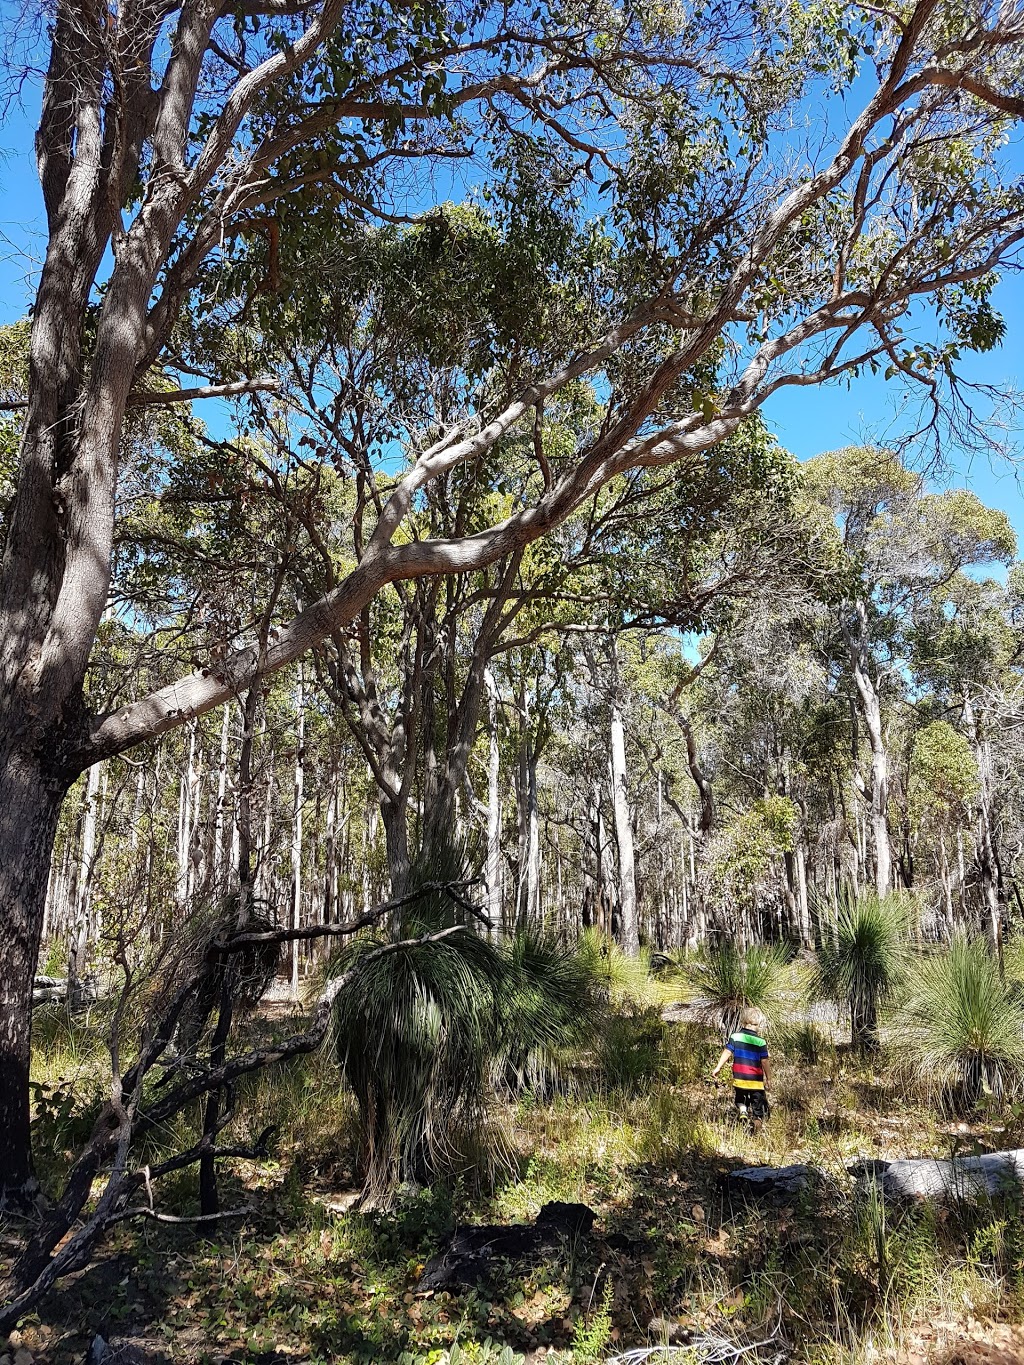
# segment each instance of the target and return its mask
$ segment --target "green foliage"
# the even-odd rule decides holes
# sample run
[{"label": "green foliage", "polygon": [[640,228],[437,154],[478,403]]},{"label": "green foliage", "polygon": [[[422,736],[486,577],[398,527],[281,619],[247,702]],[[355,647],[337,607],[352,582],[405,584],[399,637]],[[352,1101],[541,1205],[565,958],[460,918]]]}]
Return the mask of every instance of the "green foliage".
[{"label": "green foliage", "polygon": [[977,762],[968,741],[946,721],[935,720],[915,734],[911,753],[909,802],[911,817],[915,824],[945,828],[958,820],[962,821],[978,795],[980,786]]},{"label": "green foliage", "polygon": [[335,1031],[339,1060],[359,1105],[363,1126],[365,1192],[369,1202],[386,1204],[404,1180],[429,1180],[451,1171],[459,1159],[458,1134],[480,1130],[487,1091],[487,1069],[497,1029],[496,996],[501,975],[499,955],[467,928],[433,944],[412,942],[382,954],[383,942],[367,937],[339,954],[332,967],[333,973],[351,972],[354,976],[335,1002]]},{"label": "green foliage", "polygon": [[[28,382],[28,358],[30,323],[27,318],[0,328],[0,399],[16,402],[24,400]],[[14,491],[22,424],[21,413],[0,412],[0,533],[6,532],[7,518]]]},{"label": "green foliage", "polygon": [[657,1007],[625,1013],[617,1011],[610,1014],[601,1026],[597,1050],[597,1061],[600,1076],[609,1089],[628,1092],[640,1090],[665,1073],[667,1061],[665,1049],[666,1026]]},{"label": "green foliage", "polygon": [[501,947],[502,978],[495,999],[501,1045],[495,1060],[498,1068],[520,1089],[527,1087],[542,1091],[550,1089],[589,1042],[604,1013],[601,980],[594,974],[590,960],[582,952],[559,945],[535,931],[526,930],[517,933]]},{"label": "green foliage", "polygon": [[715,846],[712,864],[712,879],[715,886],[737,902],[749,897],[774,860],[784,853],[792,851],[798,816],[796,806],[789,798],[775,795],[757,799],[748,809],[732,819],[722,832]]},{"label": "green foliage", "polygon": [[[386,1206],[402,1181],[430,1181],[458,1172],[468,1149],[478,1144],[495,1088],[548,1088],[569,1058],[591,1038],[603,1008],[591,967],[574,950],[555,946],[535,933],[521,933],[499,949],[468,928],[452,922],[451,908],[429,896],[398,925],[399,943],[368,936],[341,950],[330,965],[329,976],[352,975],[335,1000],[335,1037],[341,1067],[356,1097],[362,1121],[366,1200]],[[446,925],[443,937],[420,941],[441,924]],[[459,870],[453,865],[445,870],[448,880]],[[440,866],[435,855],[430,864],[435,874]]]},{"label": "green foliage", "polygon": [[881,897],[865,891],[859,898],[845,893],[833,908],[823,907],[819,914],[821,941],[810,987],[811,995],[850,1009],[852,1043],[863,1050],[877,1045],[878,1008],[893,998],[905,978],[909,962],[909,933],[915,910],[913,899],[903,893]]},{"label": "green foliage", "polygon": [[706,950],[686,966],[686,995],[706,1023],[719,1026],[726,1036],[734,1031],[741,1011],[746,1006],[757,1008],[772,1024],[780,1019],[791,982],[790,964],[792,953],[787,945],[752,945],[743,953],[730,941]]},{"label": "green foliage", "polygon": [[86,1142],[92,1132],[102,1104],[102,1096],[86,1094],[80,1080],[62,1079],[55,1083],[30,1081],[33,1104],[33,1143],[37,1153],[41,1148],[53,1153],[73,1151]]},{"label": "green foliage", "polygon": [[487,1338],[482,1342],[462,1345],[455,1343],[449,1348],[438,1347],[426,1352],[402,1352],[398,1358],[398,1365],[524,1365],[525,1357],[516,1353],[507,1345],[500,1345]]},{"label": "green foliage", "polygon": [[614,1004],[646,1006],[656,998],[656,985],[652,978],[649,951],[643,948],[636,958],[625,953],[612,937],[595,928],[587,928],[580,937],[577,950],[581,965],[607,999]]},{"label": "green foliage", "polygon": [[894,1017],[905,1065],[928,1087],[938,1091],[945,1102],[957,1110],[968,1111],[978,1103],[987,1088],[1001,1098],[1007,1087],[1024,1077],[1024,1005],[1011,985],[1000,976],[999,966],[982,939],[957,936],[947,950],[924,957],[915,966],[903,998]]},{"label": "green foliage", "polygon": [[573,1332],[572,1359],[582,1365],[590,1365],[600,1359],[608,1346],[612,1325],[611,1312],[614,1290],[611,1278],[607,1276],[602,1289],[599,1305],[585,1318],[579,1319]]},{"label": "green foliage", "polygon": [[817,1067],[825,1057],[834,1054],[834,1047],[830,1039],[815,1022],[803,1020],[784,1027],[775,1035],[774,1049],[777,1055],[781,1053],[807,1067]]}]

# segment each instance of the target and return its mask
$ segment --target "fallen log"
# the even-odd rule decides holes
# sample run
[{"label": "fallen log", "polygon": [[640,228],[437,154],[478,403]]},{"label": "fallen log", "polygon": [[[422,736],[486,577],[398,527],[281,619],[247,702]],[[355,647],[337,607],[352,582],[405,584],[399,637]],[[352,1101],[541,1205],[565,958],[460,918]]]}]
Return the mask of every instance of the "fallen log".
[{"label": "fallen log", "polygon": [[794,1164],[783,1167],[748,1167],[730,1171],[725,1181],[731,1191],[761,1197],[771,1197],[782,1199],[797,1195],[812,1182],[824,1178],[822,1172],[806,1164]]},{"label": "fallen log", "polygon": [[99,983],[91,976],[77,982],[73,990],[67,978],[58,978],[50,976],[36,976],[34,980],[32,1000],[33,1008],[52,1003],[69,1004],[75,1009],[94,1003],[99,999],[100,993]]},{"label": "fallen log", "polygon": [[926,1158],[906,1158],[889,1162],[873,1161],[870,1171],[852,1169],[863,1180],[875,1180],[886,1197],[893,1199],[926,1199],[944,1203],[969,1202],[973,1203],[1002,1194],[1024,1190],[1024,1148],[948,1159]]},{"label": "fallen log", "polygon": [[426,1264],[418,1285],[419,1292],[439,1291],[461,1285],[472,1285],[491,1278],[499,1261],[519,1261],[532,1256],[553,1251],[563,1242],[588,1234],[596,1218],[594,1211],[582,1204],[551,1202],[543,1206],[533,1224],[464,1226],[456,1228],[448,1246]]},{"label": "fallen log", "polygon": [[36,1007],[43,1004],[64,1002],[67,998],[68,992],[68,983],[66,979],[47,976],[36,976],[33,984],[32,1006]]}]

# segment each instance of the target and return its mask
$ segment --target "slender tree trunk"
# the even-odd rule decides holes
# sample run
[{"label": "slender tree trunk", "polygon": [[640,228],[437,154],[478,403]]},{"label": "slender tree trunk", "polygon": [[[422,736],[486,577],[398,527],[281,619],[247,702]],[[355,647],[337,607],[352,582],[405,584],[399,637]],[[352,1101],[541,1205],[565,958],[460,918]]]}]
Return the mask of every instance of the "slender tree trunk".
[{"label": "slender tree trunk", "polygon": [[536,926],[540,924],[541,914],[541,878],[537,771],[538,755],[532,747],[528,756],[527,779],[527,858],[526,881],[526,921]]},{"label": "slender tree trunk", "polygon": [[1004,970],[1003,953],[1002,915],[999,893],[998,865],[992,831],[991,804],[991,755],[987,743],[982,739],[969,693],[964,690],[964,717],[974,750],[979,776],[978,839],[978,860],[983,900],[993,947],[998,959],[1001,974]]},{"label": "slender tree trunk", "polygon": [[887,818],[888,792],[888,760],[878,690],[868,668],[867,614],[865,603],[858,601],[855,605],[857,629],[848,629],[846,635],[854,681],[861,704],[861,713],[868,739],[871,757],[870,820],[872,844],[875,861],[875,888],[879,896],[885,896],[892,888],[892,853]]},{"label": "slender tree trunk", "polygon": [[337,829],[338,789],[337,770],[332,768],[329,777],[329,786],[326,808],[326,838],[324,854],[323,884],[324,896],[322,922],[329,923],[334,919],[337,895]]},{"label": "slender tree trunk", "polygon": [[226,705],[223,709],[218,765],[217,793],[211,854],[214,882],[218,886],[224,873],[227,851],[225,844],[225,822],[230,730],[230,707]]},{"label": "slender tree trunk", "polygon": [[[303,811],[304,795],[304,759],[305,705],[303,675],[300,667],[297,691],[297,744],[294,773],[294,794],[291,855],[292,883],[292,929],[301,928]],[[299,997],[299,942],[295,939],[292,944],[291,961],[291,998],[297,1001]]]},{"label": "slender tree trunk", "polygon": [[496,936],[500,930],[502,905],[501,812],[499,783],[500,775],[500,755],[498,729],[498,696],[497,685],[491,672],[487,669],[485,676],[488,699],[488,777],[486,878],[488,917],[491,936]]},{"label": "slender tree trunk", "polygon": [[72,949],[69,959],[68,985],[69,995],[77,998],[84,973],[90,936],[90,911],[93,871],[96,848],[96,829],[100,779],[99,764],[89,769],[83,808],[82,836]]},{"label": "slender tree trunk", "polygon": [[623,721],[620,705],[617,698],[612,702],[611,713],[610,755],[613,813],[619,857],[619,875],[621,930],[621,943],[624,951],[633,956],[638,955],[640,946],[636,888],[634,842],[629,808]]},{"label": "slender tree trunk", "polygon": [[796,845],[795,857],[797,876],[797,894],[800,924],[801,941],[806,948],[812,946],[813,938],[810,917],[805,853],[802,839],[798,838]]}]

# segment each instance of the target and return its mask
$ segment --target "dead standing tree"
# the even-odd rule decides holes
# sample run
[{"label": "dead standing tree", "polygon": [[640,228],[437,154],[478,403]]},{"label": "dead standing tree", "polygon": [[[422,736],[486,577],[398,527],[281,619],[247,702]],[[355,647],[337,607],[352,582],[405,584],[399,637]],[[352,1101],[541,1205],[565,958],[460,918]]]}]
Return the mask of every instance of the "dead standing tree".
[{"label": "dead standing tree", "polygon": [[[30,1003],[56,819],[69,784],[92,763],[162,734],[245,691],[260,661],[249,648],[105,716],[90,714],[82,689],[109,587],[121,432],[128,405],[154,400],[146,384],[205,260],[290,194],[329,181],[344,204],[367,168],[467,146],[469,112],[485,103],[508,121],[517,110],[590,167],[622,153],[622,131],[612,114],[630,100],[632,73],[648,108],[665,96],[664,117],[648,124],[652,141],[689,119],[702,132],[723,109],[736,134],[709,148],[680,168],[677,191],[658,203],[656,232],[636,254],[649,268],[607,303],[604,330],[413,455],[385,503],[357,565],[333,590],[282,627],[263,664],[268,673],[287,664],[351,621],[386,582],[484,568],[547,533],[615,476],[635,467],[698,462],[784,384],[818,384],[871,364],[888,365],[939,404],[954,361],[949,349],[914,346],[900,323],[922,298],[941,299],[951,347],[992,344],[976,326],[994,270],[1024,238],[1021,190],[1004,182],[985,141],[998,122],[1024,113],[1020,87],[1021,11],[983,2],[952,15],[932,0],[891,16],[876,7],[810,34],[774,32],[767,47],[727,5],[692,15],[667,39],[626,13],[607,26],[544,23],[509,9],[468,13],[419,40],[396,20],[397,56],[382,38],[366,59],[369,17],[334,0],[131,0],[115,7],[58,0],[36,148],[50,234],[33,315],[25,423],[0,585],[0,1157],[5,1198],[34,1197],[29,1135]],[[396,534],[427,485],[482,455],[568,384],[591,375],[608,395],[601,428],[569,454],[551,452],[535,482],[503,520],[459,538],[404,542]],[[808,89],[796,78],[767,109],[759,55],[810,80],[823,51],[843,81],[870,89],[858,114],[826,121],[819,150],[795,158],[785,113]],[[680,396],[680,384],[726,342],[715,391]],[[986,162],[984,178],[957,153],[966,139]],[[225,391],[216,382],[187,391],[191,397]]]}]

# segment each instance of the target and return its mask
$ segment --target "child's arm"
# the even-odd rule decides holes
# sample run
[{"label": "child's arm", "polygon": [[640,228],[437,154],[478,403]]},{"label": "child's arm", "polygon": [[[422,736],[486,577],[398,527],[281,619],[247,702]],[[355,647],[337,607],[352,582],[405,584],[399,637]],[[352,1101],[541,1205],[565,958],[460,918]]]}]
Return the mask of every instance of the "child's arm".
[{"label": "child's arm", "polygon": [[770,1058],[766,1055],[762,1059],[761,1063],[765,1088],[767,1090],[772,1082]]},{"label": "child's arm", "polygon": [[724,1066],[732,1059],[732,1051],[727,1047],[723,1049],[717,1064],[711,1072],[712,1077],[716,1077]]}]

